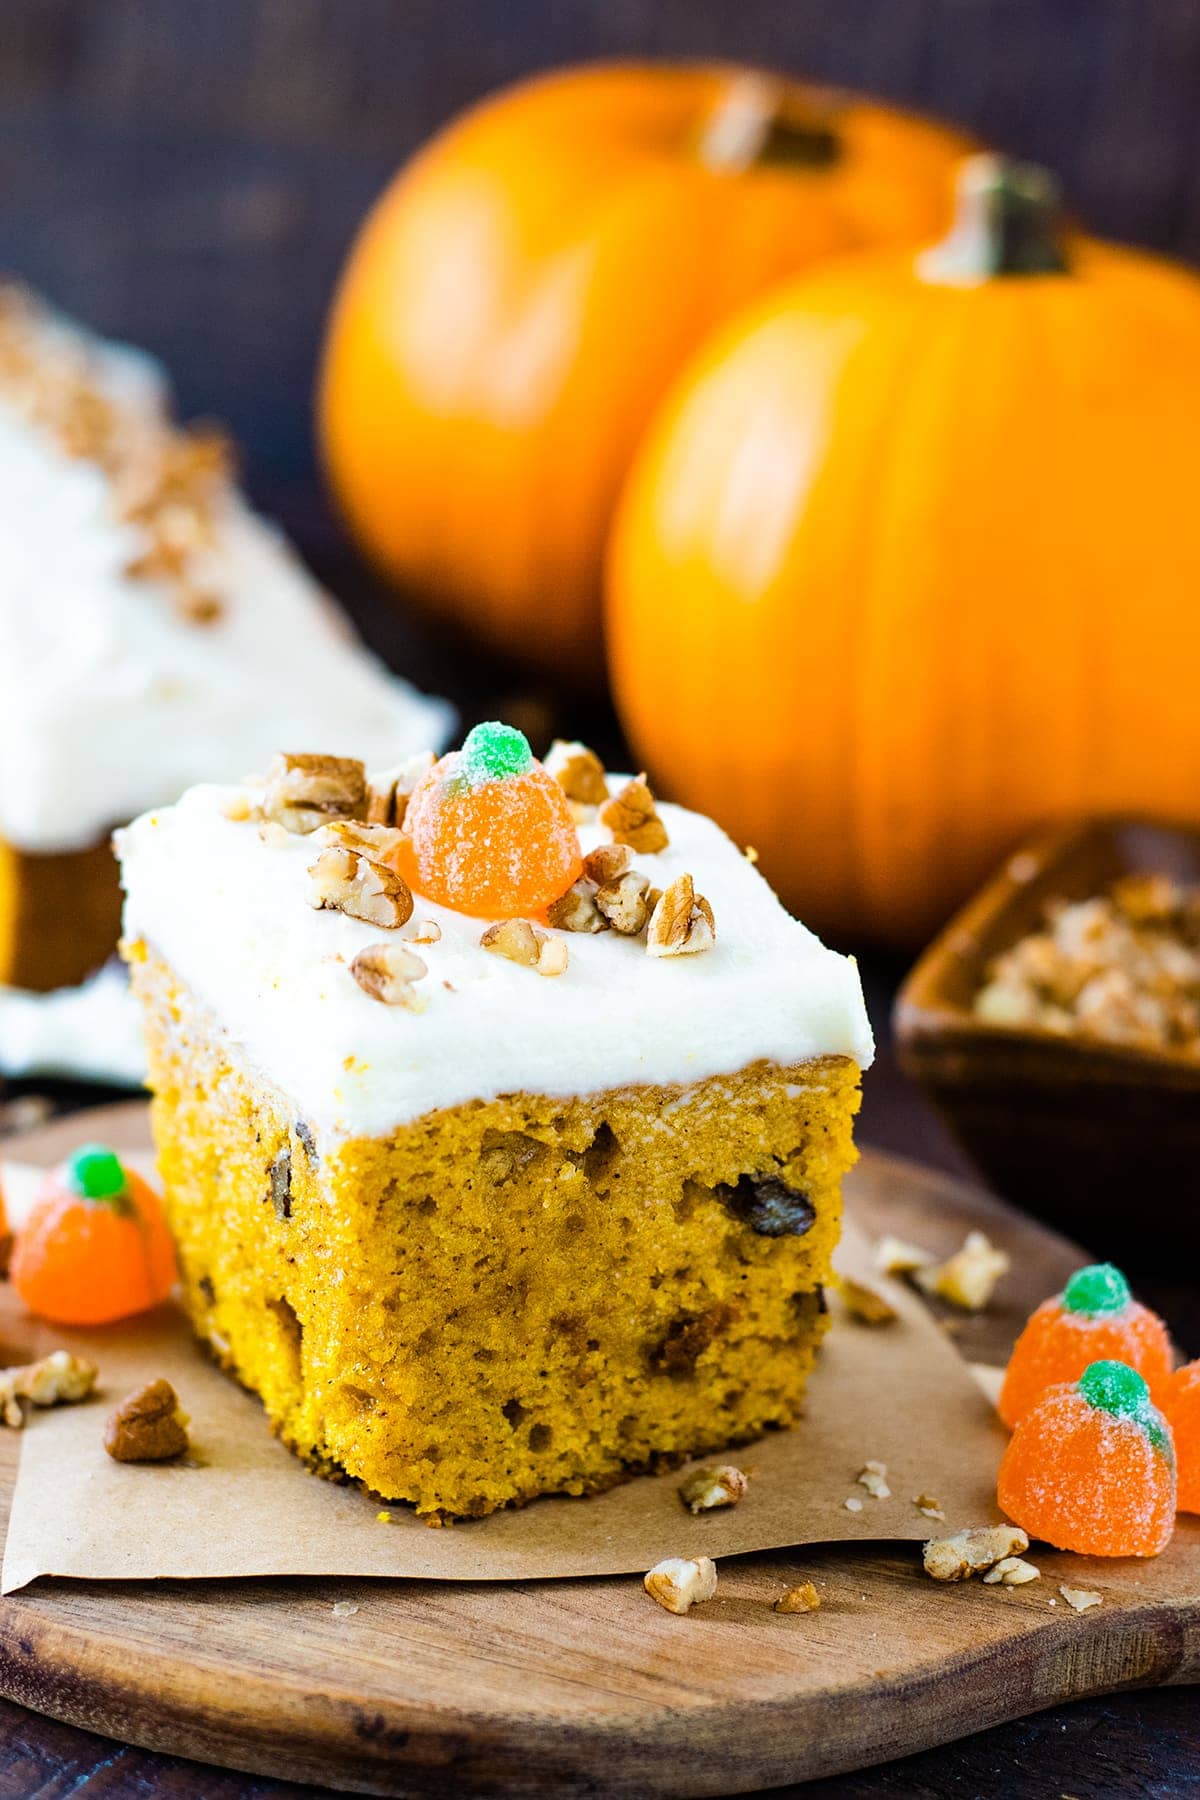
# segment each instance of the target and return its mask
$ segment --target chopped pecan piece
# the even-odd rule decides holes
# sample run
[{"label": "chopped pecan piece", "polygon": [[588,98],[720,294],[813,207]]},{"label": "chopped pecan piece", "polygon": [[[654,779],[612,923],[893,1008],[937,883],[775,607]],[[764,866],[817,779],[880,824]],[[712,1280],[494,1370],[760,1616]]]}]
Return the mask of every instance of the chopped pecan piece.
[{"label": "chopped pecan piece", "polygon": [[399,1006],[412,1011],[421,1011],[427,1002],[414,984],[427,974],[427,966],[422,959],[399,943],[385,942],[368,946],[357,954],[350,966],[350,974],[362,990],[372,998],[384,1004]]},{"label": "chopped pecan piece", "polygon": [[569,961],[566,943],[522,919],[509,919],[488,927],[480,938],[481,948],[532,969],[545,976],[557,976],[565,971]]},{"label": "chopped pecan piece", "polygon": [[891,1497],[891,1490],[886,1480],[887,1466],[874,1458],[866,1462],[856,1478],[858,1484],[862,1486],[876,1499],[886,1499]]},{"label": "chopped pecan piece", "polygon": [[130,1395],[110,1416],[106,1424],[104,1446],[110,1457],[121,1462],[157,1462],[170,1460],[185,1453],[189,1447],[187,1415],[182,1412],[175,1390],[167,1380],[159,1378]]},{"label": "chopped pecan piece", "polygon": [[648,954],[658,957],[691,954],[708,950],[715,941],[715,923],[711,907],[705,897],[696,895],[691,875],[685,873],[676,878],[661,894],[649,921],[647,943]]},{"label": "chopped pecan piece", "polygon": [[713,1509],[737,1505],[745,1494],[749,1481],[742,1470],[733,1465],[726,1464],[713,1467],[705,1467],[695,1470],[679,1485],[679,1496],[684,1505],[694,1514]]},{"label": "chopped pecan piece", "polygon": [[785,1614],[806,1613],[818,1610],[821,1604],[819,1595],[813,1581],[806,1581],[786,1590],[773,1604],[773,1611]]},{"label": "chopped pecan piece", "polygon": [[876,1244],[875,1259],[878,1266],[884,1273],[891,1275],[908,1275],[934,1264],[936,1260],[932,1253],[891,1235],[886,1235]]},{"label": "chopped pecan piece", "polygon": [[631,853],[627,845],[619,844],[606,844],[595,847],[584,859],[584,876],[598,886],[614,882],[630,868]]},{"label": "chopped pecan piece", "polygon": [[639,853],[650,854],[662,851],[669,843],[667,831],[657,813],[655,800],[644,773],[630,779],[621,790],[603,805],[599,814],[600,822],[610,830],[616,843],[626,845]]},{"label": "chopped pecan piece", "polygon": [[1040,1570],[1033,1564],[1017,1556],[1008,1556],[993,1565],[981,1578],[986,1585],[1021,1586],[1040,1579]]},{"label": "chopped pecan piece", "polygon": [[895,1322],[898,1315],[888,1300],[883,1295],[870,1285],[842,1275],[838,1285],[843,1303],[852,1317],[863,1323],[874,1326]]},{"label": "chopped pecan piece", "polygon": [[16,1429],[23,1428],[27,1406],[44,1407],[81,1401],[91,1395],[97,1376],[97,1370],[93,1363],[60,1349],[31,1364],[11,1367],[0,1372],[0,1418],[5,1426]]},{"label": "chopped pecan piece", "polygon": [[930,1540],[924,1545],[923,1559],[926,1572],[939,1581],[959,1581],[989,1570],[1003,1559],[1022,1553],[1029,1548],[1028,1535],[1018,1527],[1009,1524],[966,1529],[948,1538]]},{"label": "chopped pecan piece", "polygon": [[1097,1592],[1060,1584],[1059,1592],[1075,1612],[1080,1613],[1102,1604],[1103,1596]]},{"label": "chopped pecan piece", "polygon": [[595,906],[617,933],[634,936],[640,934],[647,926],[651,911],[649,903],[650,881],[637,870],[629,870],[598,887],[595,894]]},{"label": "chopped pecan piece", "polygon": [[323,827],[318,838],[322,853],[308,871],[312,880],[311,905],[317,909],[334,909],[373,925],[394,929],[406,923],[413,913],[413,895],[397,869],[400,833],[387,827],[342,821]]},{"label": "chopped pecan piece", "polygon": [[961,1249],[945,1262],[916,1269],[913,1278],[922,1289],[965,1311],[978,1312],[986,1308],[998,1281],[1011,1267],[1011,1259],[1007,1253],[995,1247],[983,1232],[973,1229],[967,1236]]},{"label": "chopped pecan piece", "polygon": [[270,765],[263,801],[264,816],[284,826],[290,832],[305,836],[333,819],[359,818],[365,810],[367,798],[365,769],[361,761],[324,755],[279,753]]},{"label": "chopped pecan piece", "polygon": [[584,877],[573,884],[567,892],[547,908],[547,922],[556,929],[575,933],[593,934],[609,929],[609,922],[597,905],[597,890],[593,882]]},{"label": "chopped pecan piece", "polygon": [[399,829],[403,824],[409,798],[417,784],[433,765],[433,752],[422,752],[411,758],[397,768],[372,775],[368,785],[365,814],[366,822]]},{"label": "chopped pecan piece", "polygon": [[662,1560],[644,1576],[644,1589],[661,1606],[674,1614],[686,1614],[692,1605],[710,1600],[717,1590],[717,1571],[714,1562],[705,1556],[693,1559],[671,1558]]},{"label": "chopped pecan piece", "polygon": [[551,744],[543,765],[562,788],[569,800],[583,806],[600,806],[609,798],[605,769],[599,758],[582,742],[557,739]]}]

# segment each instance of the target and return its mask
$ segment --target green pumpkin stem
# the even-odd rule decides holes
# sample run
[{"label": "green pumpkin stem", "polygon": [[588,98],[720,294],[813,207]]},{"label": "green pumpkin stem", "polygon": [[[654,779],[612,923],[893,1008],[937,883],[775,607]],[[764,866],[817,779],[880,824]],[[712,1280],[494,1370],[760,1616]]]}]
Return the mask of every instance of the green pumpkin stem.
[{"label": "green pumpkin stem", "polygon": [[810,169],[828,168],[839,162],[843,142],[829,118],[790,118],[784,110],[784,91],[782,83],[761,72],[747,71],[734,77],[700,130],[699,157],[714,173],[737,174],[754,165],[771,164]]},{"label": "green pumpkin stem", "polygon": [[1069,268],[1062,238],[1059,187],[1054,177],[1042,168],[993,155],[979,155],[966,159],[958,176],[956,216],[948,236],[918,257],[918,275],[930,282],[969,286],[992,278],[1062,274]]}]

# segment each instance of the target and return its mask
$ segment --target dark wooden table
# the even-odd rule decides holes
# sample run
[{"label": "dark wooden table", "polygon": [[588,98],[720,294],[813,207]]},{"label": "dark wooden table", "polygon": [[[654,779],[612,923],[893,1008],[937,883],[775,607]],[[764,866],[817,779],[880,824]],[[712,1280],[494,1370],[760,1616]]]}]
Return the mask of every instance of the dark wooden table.
[{"label": "dark wooden table", "polygon": [[[335,0],[3,0],[0,63],[0,268],[13,268],[98,327],[145,344],[168,359],[185,409],[229,417],[247,449],[251,490],[289,529],[379,651],[425,686],[455,697],[466,719],[505,714],[548,726],[560,721],[616,759],[615,722],[601,701],[579,708],[397,615],[346,549],[313,476],[307,412],[315,348],[333,274],[358,217],[401,157],[460,105],[530,69],[594,55],[741,55],[872,91],[961,121],[995,143],[1056,165],[1074,205],[1093,228],[1195,257],[1200,255],[1200,2],[1193,0],[758,0]],[[817,1796],[1169,1796],[1200,1795],[1200,1706],[1193,1691],[1167,1689],[1073,1705],[898,1763],[806,1789]],[[0,1798],[206,1800],[315,1793],[120,1746],[0,1702]],[[897,1071],[885,1043],[867,1086],[862,1140],[962,1173],[955,1148]],[[1200,1278],[1140,1281],[1191,1355],[1200,1352]],[[868,958],[864,965],[876,1027],[884,1026],[899,968]],[[51,1097],[59,1109],[108,1096],[58,1086]]]}]

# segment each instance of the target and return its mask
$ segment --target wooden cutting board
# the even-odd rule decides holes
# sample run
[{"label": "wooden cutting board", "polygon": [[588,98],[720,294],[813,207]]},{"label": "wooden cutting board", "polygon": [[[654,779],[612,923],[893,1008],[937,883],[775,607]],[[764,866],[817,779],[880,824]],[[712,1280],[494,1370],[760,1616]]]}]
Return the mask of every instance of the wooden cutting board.
[{"label": "wooden cutting board", "polygon": [[[0,1603],[0,1691],[37,1711],[125,1741],[253,1772],[387,1795],[715,1795],[756,1790],[847,1770],[938,1744],[1067,1699],[1129,1686],[1200,1680],[1200,1521],[1186,1521],[1167,1554],[1151,1563],[1097,1561],[1035,1552],[1043,1580],[1018,1589],[937,1585],[923,1575],[915,1548],[885,1546],[763,1555],[724,1562],[717,1599],[683,1619],[664,1613],[631,1577],[500,1586],[331,1579],[137,1584],[41,1583]],[[978,1224],[1014,1257],[1000,1304],[982,1318],[955,1322],[961,1348],[973,1361],[1001,1362],[1027,1312],[1081,1261],[1081,1251],[983,1193],[900,1161],[867,1152],[849,1184],[848,1203],[861,1223],[947,1252]],[[77,1117],[3,1145],[10,1157],[52,1161],[86,1137],[132,1148],[146,1145],[146,1109],[138,1102]],[[785,1584],[811,1577],[823,1596],[818,1614],[780,1617],[769,1605]],[[1077,1616],[1057,1593],[1059,1582],[1102,1592],[1103,1605]],[[0,1506],[11,1491],[18,1437],[0,1431]],[[6,1289],[0,1299],[0,1337],[19,1347],[21,1317]]]}]

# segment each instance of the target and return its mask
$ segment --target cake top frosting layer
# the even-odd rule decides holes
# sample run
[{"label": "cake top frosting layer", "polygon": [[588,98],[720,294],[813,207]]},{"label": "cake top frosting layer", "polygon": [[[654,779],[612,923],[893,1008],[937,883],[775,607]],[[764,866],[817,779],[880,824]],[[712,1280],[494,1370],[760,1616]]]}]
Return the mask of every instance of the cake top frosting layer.
[{"label": "cake top frosting layer", "polygon": [[46,853],[81,848],[147,807],[167,802],[203,776],[233,780],[264,764],[278,743],[305,737],[372,762],[390,760],[448,735],[452,710],[394,677],[366,650],[279,534],[251,512],[234,487],[221,439],[212,431],[183,432],[171,422],[164,380],[152,359],[89,337],[10,290],[0,290],[0,776],[0,835],[26,851]]},{"label": "cake top frosting layer", "polygon": [[[201,785],[117,835],[127,893],[125,938],[146,941],[212,1013],[250,1063],[321,1135],[378,1136],[433,1110],[520,1091],[565,1097],[629,1084],[689,1084],[764,1059],[788,1065],[822,1055],[848,1055],[863,1067],[872,1061],[873,1043],[855,962],[826,948],[788,914],[752,864],[711,820],[667,804],[657,809],[668,838],[666,849],[630,853],[636,868],[657,890],[690,875],[716,930],[706,935],[703,915],[692,911],[704,954],[654,954],[645,933],[546,929],[543,971],[484,948],[485,921],[416,895],[411,916],[389,931],[336,910],[314,910],[317,887],[336,878],[341,849],[329,847],[329,831],[303,835],[231,813],[247,812],[246,790]],[[416,958],[415,1005],[382,1003],[350,973],[356,958],[376,945]],[[594,807],[577,808],[583,854],[613,844]],[[313,876],[318,860],[333,858],[333,877]]]}]

